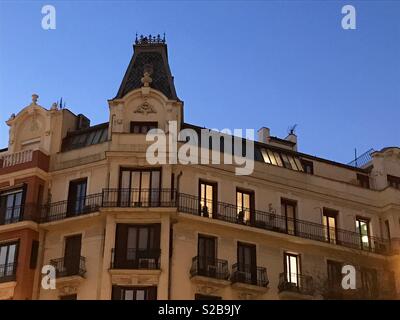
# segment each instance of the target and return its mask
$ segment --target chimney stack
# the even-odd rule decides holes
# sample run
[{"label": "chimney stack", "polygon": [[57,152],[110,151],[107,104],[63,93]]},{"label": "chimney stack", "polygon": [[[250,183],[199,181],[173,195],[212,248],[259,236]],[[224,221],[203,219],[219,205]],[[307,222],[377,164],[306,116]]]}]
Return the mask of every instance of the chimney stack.
[{"label": "chimney stack", "polygon": [[266,127],[263,127],[258,130],[258,141],[262,143],[268,143],[269,141],[270,133],[270,129]]}]

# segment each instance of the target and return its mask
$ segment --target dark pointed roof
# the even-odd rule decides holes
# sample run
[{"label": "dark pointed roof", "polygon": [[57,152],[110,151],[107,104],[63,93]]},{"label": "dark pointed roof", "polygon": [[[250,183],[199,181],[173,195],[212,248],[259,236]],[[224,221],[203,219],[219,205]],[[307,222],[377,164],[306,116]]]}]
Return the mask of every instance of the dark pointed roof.
[{"label": "dark pointed roof", "polygon": [[168,61],[167,46],[164,39],[159,36],[155,37],[150,36],[146,37],[140,36],[140,39],[136,38],[134,49],[134,53],[126,72],[117,94],[114,99],[121,98],[131,91],[143,86],[141,80],[144,74],[144,69],[149,68],[152,70],[150,76],[152,80],[150,87],[161,92],[170,99],[174,99],[179,100],[176,94],[175,88]]}]

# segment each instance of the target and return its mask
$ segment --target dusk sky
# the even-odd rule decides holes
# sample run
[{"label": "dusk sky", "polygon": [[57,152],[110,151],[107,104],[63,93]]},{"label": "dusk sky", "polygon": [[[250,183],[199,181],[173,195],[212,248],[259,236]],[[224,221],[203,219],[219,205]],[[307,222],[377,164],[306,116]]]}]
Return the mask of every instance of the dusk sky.
[{"label": "dusk sky", "polygon": [[[345,163],[353,160],[355,147],[361,153],[371,148],[378,149],[388,146],[400,146],[400,1],[313,1],[160,1],[137,2],[133,1],[0,1],[0,148],[8,146],[8,128],[4,121],[30,103],[32,92],[40,95],[39,104],[47,108],[62,97],[70,111],[86,114],[94,124],[108,121],[108,100],[115,96],[132,55],[135,34],[166,34],[169,60],[178,96],[184,101],[186,122],[211,128],[252,128],[256,130],[263,126],[269,127],[273,136],[286,137],[289,125],[298,124],[299,151]],[[346,3],[356,7],[357,30],[344,30],[341,25],[342,15],[341,10]],[[45,30],[41,28],[42,5],[53,4],[56,9],[56,30]]]}]

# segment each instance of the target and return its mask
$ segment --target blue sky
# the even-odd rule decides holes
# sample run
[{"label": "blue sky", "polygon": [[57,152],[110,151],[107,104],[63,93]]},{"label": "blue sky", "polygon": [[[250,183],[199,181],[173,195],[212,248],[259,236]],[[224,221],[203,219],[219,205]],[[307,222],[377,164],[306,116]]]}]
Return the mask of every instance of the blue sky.
[{"label": "blue sky", "polygon": [[[284,137],[290,125],[296,124],[300,151],[342,162],[352,161],[355,147],[360,153],[369,149],[400,145],[400,1],[315,1],[160,1],[137,2],[133,1],[0,1],[0,147],[7,146],[8,128],[4,122],[14,113],[30,103],[32,93],[39,93],[39,103],[47,108],[61,97],[73,112],[87,114],[93,124],[108,121],[108,107],[107,100],[115,96],[131,56],[135,33],[154,34],[166,32],[170,63],[178,95],[185,102],[185,122],[213,128],[251,128],[270,127],[272,135]],[[41,27],[41,7],[46,4],[55,5],[57,15],[57,29],[44,31]],[[357,30],[343,30],[341,26],[341,7],[346,4],[355,5],[357,15]]]}]

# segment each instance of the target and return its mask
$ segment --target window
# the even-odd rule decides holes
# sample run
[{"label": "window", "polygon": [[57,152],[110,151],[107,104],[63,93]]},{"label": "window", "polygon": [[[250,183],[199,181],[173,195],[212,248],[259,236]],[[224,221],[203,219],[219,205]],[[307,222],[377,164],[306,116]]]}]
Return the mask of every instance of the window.
[{"label": "window", "polygon": [[25,192],[23,187],[22,189],[17,189],[6,192],[0,193],[0,224],[8,224],[17,222],[22,219],[23,209],[24,196]]},{"label": "window", "polygon": [[303,171],[303,166],[299,158],[288,153],[285,153],[280,151],[276,151],[269,149],[261,148],[263,149],[260,149],[263,159],[265,163],[286,168],[297,171]]},{"label": "window", "polygon": [[101,124],[87,129],[81,130],[75,132],[69,133],[62,143],[62,151],[67,151],[84,147],[101,143],[107,141],[108,135],[108,124]]},{"label": "window", "polygon": [[246,283],[257,284],[257,272],[256,251],[256,247],[254,244],[250,244],[238,242],[237,255],[237,273],[236,277],[238,282],[242,282]]},{"label": "window", "polygon": [[236,194],[237,216],[237,218],[238,222],[243,223],[250,223],[253,221],[254,209],[254,192],[250,191],[246,191],[239,189],[237,189]]},{"label": "window", "polygon": [[369,249],[370,247],[370,238],[369,221],[368,219],[357,217],[356,220],[356,231],[359,235],[360,239],[360,245],[361,249]]},{"label": "window", "polygon": [[378,285],[377,272],[375,269],[363,268],[362,267],[361,272],[362,293],[365,298],[376,298],[378,295]]},{"label": "window", "polygon": [[203,216],[204,217],[213,217],[213,214],[216,213],[217,209],[217,183],[202,181],[201,179],[199,182],[199,200],[200,198],[199,207],[199,214]]},{"label": "window", "polygon": [[14,243],[2,244],[0,246],[0,282],[11,281],[15,279],[16,271],[18,256],[18,242],[12,242]]},{"label": "window", "polygon": [[323,211],[323,215],[322,220],[324,227],[324,232],[325,240],[330,243],[336,244],[337,240],[337,218],[338,212],[330,209],[324,208]]},{"label": "window", "polygon": [[70,182],[68,196],[68,200],[67,217],[78,215],[84,213],[86,204],[87,179],[86,178],[82,179],[76,180]]},{"label": "window", "polygon": [[160,249],[160,242],[161,224],[138,225],[117,224],[115,253],[114,260],[114,269],[159,269]]},{"label": "window", "polygon": [[69,236],[65,238],[65,246],[63,264],[63,268],[62,272],[65,273],[62,275],[69,276],[76,275],[80,274],[81,244],[82,240],[82,234],[77,235]]},{"label": "window", "polygon": [[327,290],[329,292],[334,292],[338,293],[341,289],[342,288],[341,283],[343,275],[342,274],[342,263],[336,261],[328,260],[327,263],[327,275],[328,273]]},{"label": "window", "polygon": [[390,225],[388,220],[385,220],[385,226],[386,240],[387,238],[390,242],[391,236],[390,229]]},{"label": "window", "polygon": [[113,286],[112,291],[112,300],[132,300],[130,301],[137,300],[156,300],[157,298],[157,288],[156,286],[144,287],[133,287],[117,286]]},{"label": "window", "polygon": [[214,237],[202,235],[199,235],[198,240],[198,263],[197,270],[199,275],[209,276],[214,277],[217,271],[216,269],[217,253],[217,239]]},{"label": "window", "polygon": [[136,207],[145,206],[143,207],[152,206],[158,206],[160,203],[161,175],[160,169],[121,169],[120,189],[119,200],[121,206],[131,207],[132,206]]},{"label": "window", "polygon": [[285,252],[284,257],[284,268],[285,278],[286,282],[292,285],[297,287],[300,286],[300,274],[301,276],[300,267],[300,256],[297,254]]},{"label": "window", "polygon": [[314,174],[314,170],[313,163],[312,161],[304,160],[306,159],[301,159],[301,162],[304,172],[310,174]]},{"label": "window", "polygon": [[130,133],[139,134],[147,134],[150,130],[158,128],[158,123],[156,122],[141,122],[133,121],[131,122]]},{"label": "window", "polygon": [[357,175],[357,180],[360,187],[361,185],[361,187],[369,189],[370,187],[369,177],[368,175],[358,174]]},{"label": "window", "polygon": [[297,205],[296,201],[294,201],[286,199],[282,199],[281,202],[281,212],[283,216],[284,214],[286,225],[286,231],[288,234],[295,235],[296,233],[296,211]]},{"label": "window", "polygon": [[387,177],[388,185],[394,188],[399,189],[400,189],[400,177],[397,177],[389,175]]}]

